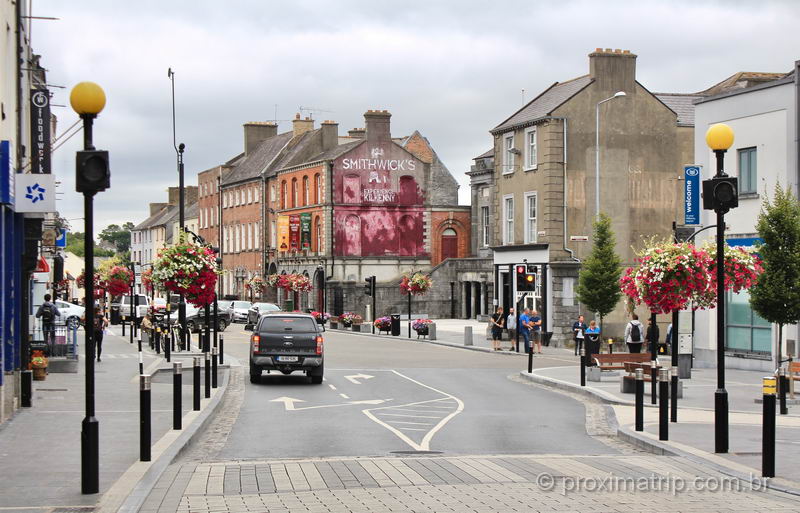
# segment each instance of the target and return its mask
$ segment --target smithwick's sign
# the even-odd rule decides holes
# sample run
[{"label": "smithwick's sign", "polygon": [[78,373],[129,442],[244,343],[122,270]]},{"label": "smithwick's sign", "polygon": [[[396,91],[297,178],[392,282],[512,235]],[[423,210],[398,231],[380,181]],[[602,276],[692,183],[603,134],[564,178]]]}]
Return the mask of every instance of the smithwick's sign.
[{"label": "smithwick's sign", "polygon": [[50,137],[50,115],[49,92],[47,89],[35,89],[31,91],[31,139],[32,143],[31,158],[31,172],[35,174],[51,174]]},{"label": "smithwick's sign", "polygon": [[[416,162],[412,159],[382,159],[384,152],[383,148],[375,147],[370,150],[371,158],[342,159],[342,168],[346,170],[365,170],[388,171],[414,171],[416,168]],[[370,181],[373,180],[371,175]]]}]

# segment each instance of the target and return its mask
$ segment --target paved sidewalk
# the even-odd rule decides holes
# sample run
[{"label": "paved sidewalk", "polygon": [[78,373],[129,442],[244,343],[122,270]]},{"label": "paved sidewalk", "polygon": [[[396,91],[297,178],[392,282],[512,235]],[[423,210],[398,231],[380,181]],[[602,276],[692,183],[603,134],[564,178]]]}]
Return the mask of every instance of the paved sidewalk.
[{"label": "paved sidewalk", "polygon": [[[524,378],[554,387],[590,395],[613,404],[621,437],[654,451],[696,458],[736,476],[761,476],[762,405],[754,401],[761,398],[761,382],[764,372],[726,369],[726,389],[729,395],[730,412],[729,416],[730,430],[729,454],[714,454],[714,395],[716,388],[716,369],[693,369],[691,379],[683,381],[684,398],[679,399],[678,423],[669,423],[669,441],[658,441],[658,413],[655,406],[651,405],[650,384],[645,383],[645,432],[635,432],[634,424],[633,394],[621,393],[619,383],[622,375],[605,377],[601,382],[587,382],[587,387],[580,387],[578,369],[574,367],[552,367],[533,370],[533,374],[521,373]],[[771,486],[800,493],[800,407],[789,405],[789,415],[777,415],[776,478],[770,480]]]},{"label": "paved sidewalk", "polygon": [[[139,458],[139,411],[138,356],[137,345],[114,334],[105,336],[101,361],[95,365],[95,402],[100,434],[100,494],[81,495],[80,452],[81,424],[85,410],[85,364],[82,330],[79,334],[79,373],[50,373],[45,381],[34,381],[33,407],[19,410],[13,418],[0,427],[0,512],[23,508],[30,512],[48,512],[58,508],[96,505],[101,498]],[[152,387],[152,440],[154,445],[167,433],[172,431],[172,380],[156,375]],[[183,412],[188,414],[192,408],[191,362],[184,361]],[[147,348],[144,354],[145,373],[152,373],[159,367],[172,366]],[[112,333],[119,333],[119,327],[114,327]],[[220,384],[224,375],[220,372]]]},{"label": "paved sidewalk", "polygon": [[174,465],[165,473],[159,493],[153,492],[141,509],[141,513],[180,512],[372,512],[376,511],[455,512],[605,511],[612,512],[651,511],[798,511],[800,502],[797,498],[763,489],[762,483],[740,482],[680,458],[646,455],[601,456],[514,455],[510,456],[367,458],[352,458],[227,462]]}]

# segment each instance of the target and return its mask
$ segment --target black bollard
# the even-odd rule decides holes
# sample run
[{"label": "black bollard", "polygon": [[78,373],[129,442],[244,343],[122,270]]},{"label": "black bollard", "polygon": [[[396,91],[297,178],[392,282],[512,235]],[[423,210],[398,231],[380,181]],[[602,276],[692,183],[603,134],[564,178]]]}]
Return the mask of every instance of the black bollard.
[{"label": "black bollard", "polygon": [[218,349],[219,357],[219,363],[221,366],[224,362],[224,338],[221,334],[219,337],[219,351]]},{"label": "black bollard", "polygon": [[635,430],[640,432],[643,431],[644,411],[643,402],[644,404],[644,370],[641,368],[637,368],[635,372]]},{"label": "black bollard", "polygon": [[21,371],[21,389],[20,393],[21,407],[32,407],[32,370],[26,369]]},{"label": "black bollard", "polygon": [[142,347],[141,334],[141,330],[138,335],[138,351],[139,369],[139,373],[140,375],[144,374],[143,369],[144,371],[143,364],[143,354]]},{"label": "black bollard", "polygon": [[659,386],[658,395],[659,393],[659,440],[665,441],[669,439],[668,433],[669,419],[669,412],[668,408],[669,404],[669,389],[670,373],[669,369],[661,369],[658,374]]},{"label": "black bollard", "polygon": [[173,362],[173,430],[182,430],[182,362]]},{"label": "black bollard", "polygon": [[200,386],[200,357],[196,355],[193,359],[193,411],[200,411],[200,401],[201,397]]},{"label": "black bollard", "polygon": [[211,398],[211,366],[210,355],[207,351],[204,354],[205,363],[204,365],[205,375],[204,382],[205,394],[205,398]]},{"label": "black bollard", "polygon": [[678,423],[678,391],[679,387],[678,374],[678,368],[675,366],[671,366],[671,385],[670,405],[671,403],[670,421],[674,423]]},{"label": "black bollard", "polygon": [[125,337],[126,335],[126,317],[122,315],[121,322],[122,337]]},{"label": "black bollard", "polygon": [[776,409],[776,377],[765,377],[762,381],[763,405],[762,453],[762,477],[775,477],[775,449],[776,427],[775,411]]},{"label": "black bollard", "polygon": [[653,405],[657,404],[657,389],[658,377],[657,360],[653,359],[651,362],[651,404]]},{"label": "black bollard", "polygon": [[146,462],[151,460],[151,375],[140,375],[140,461]]},{"label": "black bollard", "polygon": [[789,385],[789,381],[788,381],[785,368],[780,368],[779,380],[780,408],[780,414],[784,415],[788,414],[787,398],[786,396]]},{"label": "black bollard", "polygon": [[212,387],[216,389],[218,386],[218,359],[217,348],[213,346],[212,351]]},{"label": "black bollard", "polygon": [[531,374],[533,369],[533,345],[531,345],[530,349],[528,352],[528,373]]},{"label": "black bollard", "polygon": [[585,349],[581,347],[580,354],[580,365],[579,363],[580,371],[580,384],[582,387],[586,386],[586,377],[585,354]]}]

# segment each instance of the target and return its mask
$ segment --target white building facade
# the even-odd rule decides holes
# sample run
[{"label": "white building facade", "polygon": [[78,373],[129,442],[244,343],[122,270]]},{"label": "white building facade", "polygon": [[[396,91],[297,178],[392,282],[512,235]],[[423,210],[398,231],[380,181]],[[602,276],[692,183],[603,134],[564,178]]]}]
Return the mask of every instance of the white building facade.
[{"label": "white building facade", "polygon": [[[725,170],[728,175],[739,177],[739,205],[725,216],[726,227],[725,236],[729,245],[750,246],[758,242],[756,224],[764,199],[772,199],[777,183],[798,197],[800,177],[798,166],[798,99],[800,95],[800,81],[798,77],[799,60],[793,72],[777,80],[746,89],[709,97],[696,101],[695,114],[695,162],[702,167],[702,179],[708,179],[715,174],[715,156],[706,144],[705,133],[714,123],[725,123],[731,127],[735,135],[733,146],[725,154]],[[772,371],[777,345],[778,329],[757,315],[750,307],[748,292],[737,294],[728,293],[726,300],[725,341],[726,367]],[[695,315],[694,357],[696,366],[716,366],[716,310],[698,311]],[[783,335],[783,356],[797,356],[798,326],[784,326]],[[714,211],[702,211],[703,227],[715,224]],[[705,239],[713,239],[715,231],[711,229]]]}]

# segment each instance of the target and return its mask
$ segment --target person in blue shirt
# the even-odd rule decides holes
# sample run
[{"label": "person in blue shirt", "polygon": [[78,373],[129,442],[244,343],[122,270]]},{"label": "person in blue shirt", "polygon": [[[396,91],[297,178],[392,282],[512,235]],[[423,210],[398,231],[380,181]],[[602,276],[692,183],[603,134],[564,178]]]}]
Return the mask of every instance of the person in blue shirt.
[{"label": "person in blue shirt", "polygon": [[529,329],[530,315],[530,308],[525,308],[519,318],[518,329],[519,333],[523,336],[524,342],[525,353],[527,354],[530,350],[530,333]]},{"label": "person in blue shirt", "polygon": [[534,310],[531,315],[529,322],[533,336],[533,341],[536,345],[538,354],[542,354],[541,333],[542,319],[538,312]]},{"label": "person in blue shirt", "polygon": [[589,366],[593,365],[592,355],[600,353],[600,330],[595,320],[591,320],[585,332],[586,338],[585,342],[586,346],[586,354],[588,358]]}]

